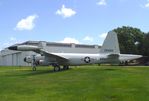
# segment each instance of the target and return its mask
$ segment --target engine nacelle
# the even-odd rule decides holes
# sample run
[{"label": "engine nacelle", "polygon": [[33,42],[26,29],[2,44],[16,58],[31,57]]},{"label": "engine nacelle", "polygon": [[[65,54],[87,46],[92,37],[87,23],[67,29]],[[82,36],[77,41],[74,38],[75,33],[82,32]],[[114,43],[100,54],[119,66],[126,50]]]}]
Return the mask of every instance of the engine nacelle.
[{"label": "engine nacelle", "polygon": [[27,56],[24,58],[24,62],[31,63],[32,63],[33,58],[32,60],[31,56]]},{"label": "engine nacelle", "polygon": [[7,48],[11,50],[24,51],[32,51],[42,49],[40,47],[31,45],[20,45],[16,46],[11,46]]},{"label": "engine nacelle", "polygon": [[[45,61],[45,57],[43,56],[36,55],[34,58],[36,59],[34,61],[36,65],[46,66],[49,65],[47,61]],[[24,62],[28,63],[32,63],[33,61],[33,56],[27,56],[24,58]]]},{"label": "engine nacelle", "polygon": [[47,61],[43,60],[39,60],[38,62],[37,60],[37,65],[44,66],[48,66],[49,65]]}]

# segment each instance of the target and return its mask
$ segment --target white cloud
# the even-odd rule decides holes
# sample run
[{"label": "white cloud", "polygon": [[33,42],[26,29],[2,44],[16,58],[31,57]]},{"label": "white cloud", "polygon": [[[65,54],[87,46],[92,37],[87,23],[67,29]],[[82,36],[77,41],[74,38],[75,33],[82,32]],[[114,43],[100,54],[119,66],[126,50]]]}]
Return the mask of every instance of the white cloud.
[{"label": "white cloud", "polygon": [[8,38],[11,40],[9,41],[16,41],[16,39],[17,38],[13,37]]},{"label": "white cloud", "polygon": [[57,16],[58,15],[61,15],[62,17],[67,18],[75,15],[76,13],[76,11],[75,11],[70,8],[66,8],[65,5],[62,5],[62,8],[56,11]]},{"label": "white cloud", "polygon": [[89,41],[93,41],[93,38],[89,36],[87,36],[82,40]]},{"label": "white cloud", "polygon": [[32,30],[34,27],[35,26],[34,21],[37,17],[38,19],[38,16],[36,15],[33,15],[29,16],[25,18],[20,20],[17,24],[16,28],[14,29],[19,30]]},{"label": "white cloud", "polygon": [[9,38],[8,38],[7,42],[5,42],[4,41],[3,46],[8,47],[9,46],[17,43],[17,39],[15,37],[11,37]]},{"label": "white cloud", "polygon": [[107,35],[107,33],[103,33],[99,35],[100,38],[105,39]]},{"label": "white cloud", "polygon": [[148,1],[144,6],[147,8],[149,8],[149,0]]},{"label": "white cloud", "polygon": [[10,42],[6,42],[2,44],[3,47],[7,47],[12,44]]},{"label": "white cloud", "polygon": [[59,42],[63,43],[72,43],[79,44],[79,41],[74,38],[67,37],[65,38],[63,38],[65,39]]},{"label": "white cloud", "polygon": [[145,7],[148,8],[149,7],[149,3],[145,4]]},{"label": "white cloud", "polygon": [[1,50],[5,48],[18,43],[22,43],[24,41],[18,40],[14,37],[11,37],[6,40],[7,41],[1,42],[0,49]]},{"label": "white cloud", "polygon": [[8,38],[8,40],[6,42],[2,43],[1,47],[4,48],[5,48],[14,44],[18,43],[18,42],[15,37],[12,37]]},{"label": "white cloud", "polygon": [[144,4],[140,4],[140,7],[145,8],[149,8],[149,0],[146,0],[148,1]]},{"label": "white cloud", "polygon": [[108,33],[103,33],[99,35],[100,40],[98,41],[100,41],[99,44],[99,45],[103,46],[102,45]]},{"label": "white cloud", "polygon": [[99,0],[101,1],[97,2],[97,5],[103,5],[103,6],[107,5],[106,0]]}]

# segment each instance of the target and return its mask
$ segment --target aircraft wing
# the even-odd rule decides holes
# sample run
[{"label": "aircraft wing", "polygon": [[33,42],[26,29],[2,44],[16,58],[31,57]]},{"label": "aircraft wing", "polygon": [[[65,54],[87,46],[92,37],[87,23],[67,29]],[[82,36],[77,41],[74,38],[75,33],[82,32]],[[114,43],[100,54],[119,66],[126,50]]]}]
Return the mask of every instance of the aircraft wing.
[{"label": "aircraft wing", "polygon": [[35,50],[34,52],[38,53],[45,56],[46,61],[54,62],[55,63],[56,62],[60,64],[62,64],[68,62],[68,59],[62,56],[52,53],[49,52],[43,49],[39,49],[41,50]]}]

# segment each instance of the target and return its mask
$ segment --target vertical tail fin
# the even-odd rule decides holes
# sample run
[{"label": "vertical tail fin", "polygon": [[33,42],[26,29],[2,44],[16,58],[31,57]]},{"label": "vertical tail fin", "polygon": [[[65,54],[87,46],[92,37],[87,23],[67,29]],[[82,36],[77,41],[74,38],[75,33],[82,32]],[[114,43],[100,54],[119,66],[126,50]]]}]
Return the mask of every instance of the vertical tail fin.
[{"label": "vertical tail fin", "polygon": [[112,31],[108,32],[108,34],[105,40],[104,41],[104,42],[100,50],[100,53],[111,54],[119,54],[120,53],[118,39],[117,37],[117,33],[113,32],[115,31]]}]

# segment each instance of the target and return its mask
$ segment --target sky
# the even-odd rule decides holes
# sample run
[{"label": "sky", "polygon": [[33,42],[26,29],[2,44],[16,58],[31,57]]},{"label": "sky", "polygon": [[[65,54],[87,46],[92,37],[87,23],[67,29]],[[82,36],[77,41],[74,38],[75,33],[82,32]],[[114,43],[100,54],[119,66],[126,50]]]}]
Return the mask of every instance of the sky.
[{"label": "sky", "polygon": [[0,0],[0,50],[1,50],[11,45],[27,41],[42,41],[55,42],[72,43],[85,44],[98,45],[102,45],[103,42],[108,32],[118,27],[126,26],[130,26],[138,28],[145,32],[149,32],[149,0]]}]

